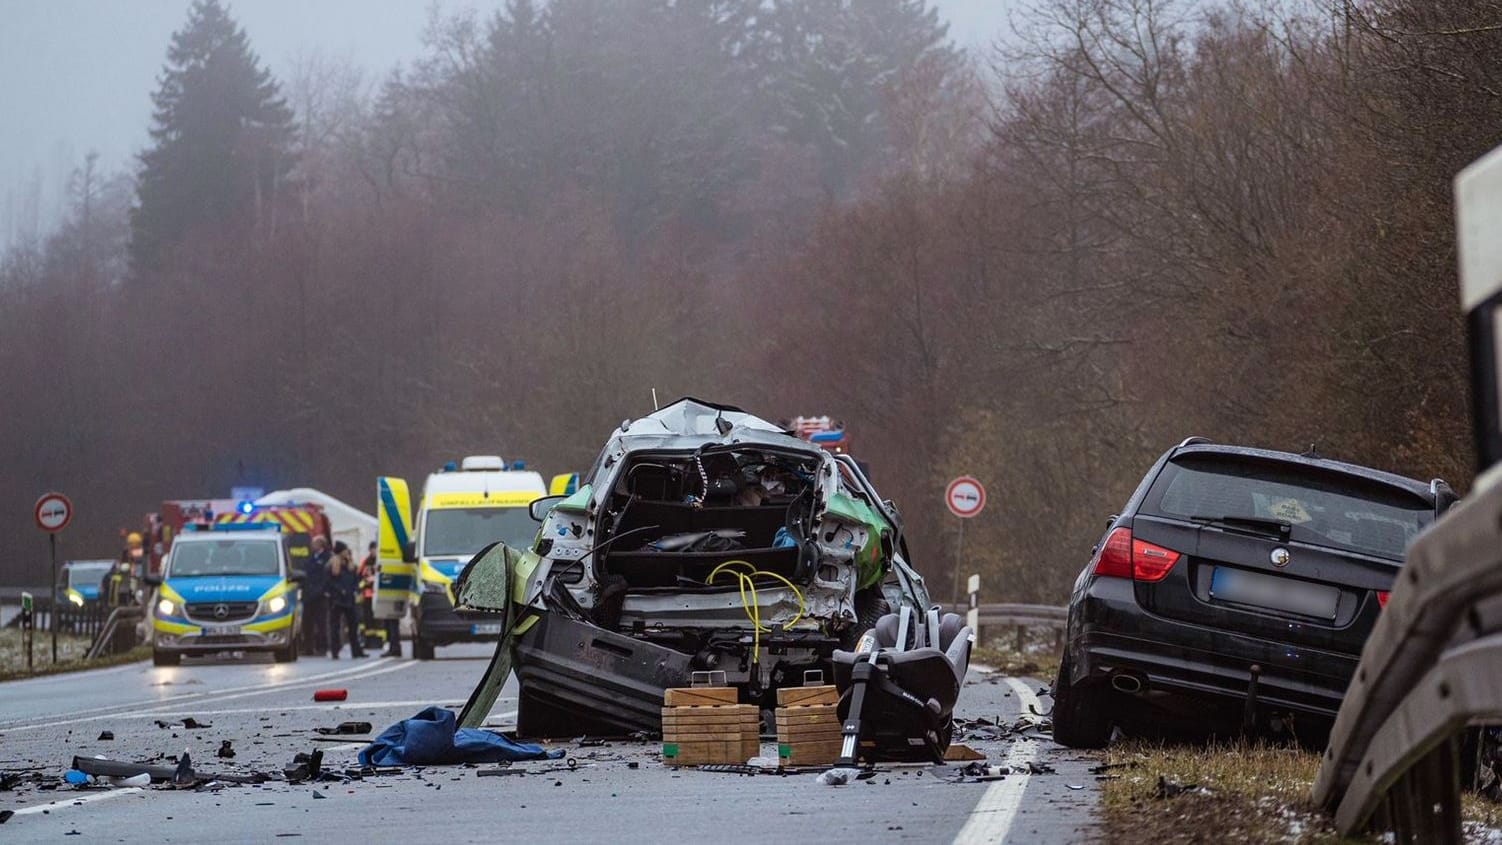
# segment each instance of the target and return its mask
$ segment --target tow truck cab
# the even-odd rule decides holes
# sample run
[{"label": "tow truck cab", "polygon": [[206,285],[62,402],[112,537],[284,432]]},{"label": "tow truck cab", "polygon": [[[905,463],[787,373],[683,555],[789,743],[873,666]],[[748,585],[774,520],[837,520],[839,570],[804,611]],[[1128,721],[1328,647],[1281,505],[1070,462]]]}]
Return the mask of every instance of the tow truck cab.
[{"label": "tow truck cab", "polygon": [[222,523],[210,525],[192,525],[176,537],[159,573],[147,574],[146,581],[157,588],[151,604],[154,664],[177,665],[183,655],[226,651],[270,651],[278,663],[296,661],[301,612],[298,584],[303,576],[291,567],[290,538],[274,523]]},{"label": "tow truck cab", "polygon": [[379,549],[375,615],[380,618],[400,618],[404,606],[412,607],[413,654],[419,659],[432,659],[438,646],[464,642],[496,641],[502,632],[498,623],[461,618],[454,610],[453,584],[466,563],[483,548],[498,540],[519,548],[530,547],[540,524],[530,516],[529,505],[549,491],[539,473],[526,470],[521,462],[509,465],[498,456],[471,456],[426,477],[414,521],[408,518],[406,481],[386,476],[378,480]]}]

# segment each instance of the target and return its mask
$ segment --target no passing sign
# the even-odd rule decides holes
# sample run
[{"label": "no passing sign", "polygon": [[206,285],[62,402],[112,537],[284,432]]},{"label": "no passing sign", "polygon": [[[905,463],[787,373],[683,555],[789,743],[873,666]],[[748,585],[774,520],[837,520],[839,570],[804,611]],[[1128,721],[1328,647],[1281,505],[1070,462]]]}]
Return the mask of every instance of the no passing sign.
[{"label": "no passing sign", "polygon": [[948,508],[956,517],[969,518],[976,516],[984,507],[986,495],[983,485],[975,478],[968,476],[961,476],[951,481],[946,488],[945,501]]},{"label": "no passing sign", "polygon": [[34,516],[37,527],[46,532],[54,534],[64,529],[70,523],[73,512],[73,508],[70,500],[62,494],[53,492],[45,494],[36,501],[34,512]]}]

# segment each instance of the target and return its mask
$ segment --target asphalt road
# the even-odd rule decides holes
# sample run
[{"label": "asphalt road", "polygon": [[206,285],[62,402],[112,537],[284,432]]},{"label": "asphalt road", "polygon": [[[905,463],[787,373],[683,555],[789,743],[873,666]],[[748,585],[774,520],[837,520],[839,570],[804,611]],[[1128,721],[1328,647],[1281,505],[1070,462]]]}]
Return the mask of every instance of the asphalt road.
[{"label": "asphalt road", "polygon": [[[966,740],[996,765],[1042,763],[1054,770],[984,782],[954,782],[957,766],[891,766],[866,780],[840,787],[822,786],[813,774],[748,776],[668,769],[658,761],[659,744],[624,742],[588,747],[563,744],[577,768],[555,761],[524,763],[525,776],[481,777],[470,767],[431,767],[344,783],[230,785],[214,791],[26,785],[0,795],[0,808],[17,812],[0,829],[5,842],[76,841],[245,842],[297,837],[342,841],[476,842],[503,839],[576,842],[741,841],[1076,842],[1091,838],[1096,791],[1091,757],[1059,747],[1037,731],[1005,732],[1000,738]],[[458,709],[486,665],[487,647],[442,648],[438,660],[304,658],[296,664],[224,660],[192,661],[171,669],[135,664],[98,671],[0,684],[0,771],[37,771],[55,784],[75,754],[133,760],[156,760],[188,750],[199,772],[281,771],[297,752],[323,747],[326,767],[353,767],[360,742],[315,741],[315,728],[350,720],[370,721],[377,731],[433,703]],[[1030,704],[1046,712],[1049,701],[1037,701],[1038,682],[972,671],[956,712],[1013,725]],[[515,685],[500,700],[489,724],[502,727],[515,723]],[[341,704],[314,703],[313,690],[326,687],[346,688],[350,697]],[[234,759],[214,756],[224,739],[232,742]],[[180,726],[186,716],[208,726],[191,730]],[[762,753],[775,757],[775,745],[766,742]]]}]

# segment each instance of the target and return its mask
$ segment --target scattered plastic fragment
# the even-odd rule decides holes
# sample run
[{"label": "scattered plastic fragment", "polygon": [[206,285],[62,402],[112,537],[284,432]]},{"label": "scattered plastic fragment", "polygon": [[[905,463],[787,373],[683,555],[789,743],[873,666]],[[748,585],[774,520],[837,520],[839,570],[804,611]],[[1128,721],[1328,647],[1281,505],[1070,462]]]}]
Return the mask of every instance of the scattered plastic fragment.
[{"label": "scattered plastic fragment", "polygon": [[107,731],[102,731],[98,737],[98,741],[111,741],[115,739],[114,735],[111,731],[105,730]]},{"label": "scattered plastic fragment", "polygon": [[198,777],[192,768],[190,753],[186,749],[180,757],[173,775],[172,783],[175,788],[189,788],[198,784]]},{"label": "scattered plastic fragment", "polygon": [[317,733],[325,735],[344,735],[367,734],[373,731],[373,726],[370,722],[358,721],[345,721],[334,727],[319,727],[314,729]]},{"label": "scattered plastic fragment", "polygon": [[847,784],[851,779],[859,774],[859,770],[848,768],[832,768],[819,776],[818,783],[831,786],[838,786]]},{"label": "scattered plastic fragment", "polygon": [[221,746],[216,752],[217,758],[229,759],[234,758],[236,754],[232,746],[232,740],[223,740]]},{"label": "scattered plastic fragment", "polygon": [[74,785],[82,785],[89,782],[90,776],[76,769],[70,769],[64,773],[64,781],[69,784]]},{"label": "scattered plastic fragment", "polygon": [[1168,780],[1160,774],[1157,782],[1156,795],[1159,799],[1169,799],[1182,794],[1200,791],[1201,787],[1197,784],[1182,785]]},{"label": "scattered plastic fragment", "polygon": [[113,786],[118,787],[144,787],[149,786],[151,779],[149,774],[143,772],[136,775],[125,777],[107,777],[106,781]]},{"label": "scattered plastic fragment", "polygon": [[187,717],[182,720],[182,725],[184,728],[193,730],[210,728],[213,726],[208,723],[201,723],[191,717]]},{"label": "scattered plastic fragment", "polygon": [[0,810],[0,824],[4,824],[7,821],[14,815],[14,810]]}]

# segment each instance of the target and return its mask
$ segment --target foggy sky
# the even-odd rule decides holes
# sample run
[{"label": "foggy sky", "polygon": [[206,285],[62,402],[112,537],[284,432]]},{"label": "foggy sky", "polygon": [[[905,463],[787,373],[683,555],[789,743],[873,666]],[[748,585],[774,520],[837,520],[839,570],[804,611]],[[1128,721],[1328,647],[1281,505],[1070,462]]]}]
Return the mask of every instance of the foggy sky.
[{"label": "foggy sky", "polygon": [[[151,101],[171,33],[183,25],[190,0],[0,0],[0,203],[0,250],[37,229],[44,233],[62,214],[68,175],[91,149],[98,152],[104,172],[134,168],[133,156],[146,144]],[[229,0],[230,9],[266,66],[281,80],[295,59],[312,54],[351,61],[374,79],[422,55],[421,37],[431,5],[448,12],[469,8],[485,13],[502,5],[502,0]],[[939,0],[938,6],[951,22],[951,35],[961,47],[985,46],[1006,23],[1006,10],[1015,0]]]}]

